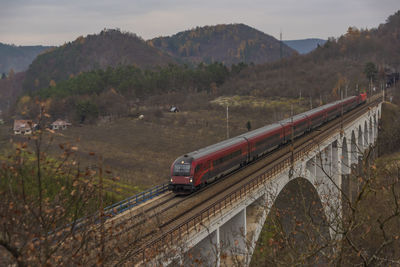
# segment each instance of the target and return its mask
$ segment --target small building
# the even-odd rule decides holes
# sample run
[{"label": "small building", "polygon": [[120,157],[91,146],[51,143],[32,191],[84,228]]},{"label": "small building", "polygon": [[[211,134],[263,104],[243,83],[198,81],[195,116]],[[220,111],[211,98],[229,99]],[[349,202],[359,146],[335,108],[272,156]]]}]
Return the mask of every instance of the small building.
[{"label": "small building", "polygon": [[14,128],[13,126],[14,133],[15,135],[24,134],[24,135],[31,134],[36,129],[37,125],[36,123],[32,122],[32,120],[14,120]]},{"label": "small building", "polygon": [[179,112],[179,108],[176,106],[171,106],[170,108],[170,112],[177,113],[175,112]]},{"label": "small building", "polygon": [[51,129],[54,130],[64,130],[68,128],[68,127],[72,125],[72,124],[64,120],[58,119],[57,120],[53,122],[50,126]]}]

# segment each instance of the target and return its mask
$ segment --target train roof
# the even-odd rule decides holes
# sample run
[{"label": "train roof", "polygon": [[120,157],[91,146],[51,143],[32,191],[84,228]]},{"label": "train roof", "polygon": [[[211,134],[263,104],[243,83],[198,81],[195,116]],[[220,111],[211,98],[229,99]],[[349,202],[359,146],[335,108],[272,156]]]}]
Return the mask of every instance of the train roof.
[{"label": "train roof", "polygon": [[302,114],[306,115],[310,115],[316,113],[314,112],[319,112],[329,107],[329,106],[333,106],[330,104],[326,104],[328,105],[324,105],[319,107],[314,108],[303,113]]},{"label": "train roof", "polygon": [[247,138],[252,138],[262,134],[266,132],[278,129],[282,127],[281,124],[277,123],[272,123],[274,124],[267,125],[257,129],[251,131],[243,134],[238,137],[243,137],[249,139]]},{"label": "train roof", "polygon": [[[316,112],[318,112],[336,105],[349,100],[356,97],[357,96],[350,96],[344,99],[335,101],[312,109],[294,116],[293,115],[293,120],[297,119],[302,115],[306,115],[306,116],[314,114]],[[291,118],[289,118],[282,121],[280,122],[290,122],[291,120]]]},{"label": "train roof", "polygon": [[[245,142],[245,138],[252,138],[272,130],[277,129],[284,124],[291,123],[292,118],[288,118],[283,120],[282,120],[277,123],[270,124],[254,130],[243,134],[211,145],[189,153],[184,155],[180,157],[198,159],[221,150],[226,149],[234,145],[238,145]],[[302,113],[293,116],[293,121],[303,118],[314,113],[330,107],[342,103],[357,96],[351,96],[341,100],[330,103],[324,105]]]},{"label": "train roof", "polygon": [[242,137],[236,136],[238,137],[231,138],[220,142],[195,151],[191,152],[187,154],[188,157],[192,157],[194,159],[198,159],[205,156],[206,155],[228,148],[234,145],[237,145],[246,141]]},{"label": "train roof", "polygon": [[338,100],[340,101],[343,101],[344,102],[353,98],[356,98],[358,96],[350,96],[342,100]]},{"label": "train roof", "polygon": [[295,115],[292,117],[290,117],[286,119],[279,121],[279,123],[283,124],[287,124],[292,122],[292,120],[294,121],[298,121],[296,120],[301,119],[306,117],[305,114],[305,113],[302,113]]}]

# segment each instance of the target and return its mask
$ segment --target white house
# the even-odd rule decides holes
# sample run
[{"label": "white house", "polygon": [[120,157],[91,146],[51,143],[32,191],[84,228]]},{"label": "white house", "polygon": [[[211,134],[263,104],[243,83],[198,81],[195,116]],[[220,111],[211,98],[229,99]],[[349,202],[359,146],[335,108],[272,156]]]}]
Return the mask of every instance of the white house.
[{"label": "white house", "polygon": [[59,129],[65,130],[67,127],[72,125],[72,124],[64,120],[58,119],[57,120],[53,122],[50,126],[52,130],[61,130]]},{"label": "white house", "polygon": [[32,134],[32,132],[37,126],[38,125],[30,120],[14,120],[14,128],[13,126],[14,134],[17,135],[22,134],[26,135],[28,134]]}]

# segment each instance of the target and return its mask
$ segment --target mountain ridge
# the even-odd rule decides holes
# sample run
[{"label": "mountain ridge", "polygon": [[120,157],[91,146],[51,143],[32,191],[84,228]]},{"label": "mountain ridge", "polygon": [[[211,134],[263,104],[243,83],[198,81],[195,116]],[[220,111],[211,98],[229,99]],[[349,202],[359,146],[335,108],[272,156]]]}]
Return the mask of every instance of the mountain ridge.
[{"label": "mountain ridge", "polygon": [[[171,36],[154,38],[146,41],[151,45],[164,51],[175,57],[194,63],[198,63],[202,62],[209,63],[216,61],[222,62],[227,65],[236,64],[241,62],[258,64],[278,60],[280,59],[280,42],[273,37],[247,25],[240,23],[238,24],[222,24],[211,26],[197,27],[193,29],[179,32]],[[289,57],[297,52],[283,43],[282,48],[283,57]]]},{"label": "mountain ridge", "polygon": [[371,29],[359,29],[355,27],[349,27],[346,33],[337,38],[329,38],[324,45],[307,54],[293,57],[274,63],[251,66],[223,84],[220,89],[223,94],[248,94],[261,97],[271,97],[280,96],[293,97],[306,96],[310,98],[310,102],[314,99],[319,99],[318,103],[338,100],[342,91],[345,87],[348,95],[355,95],[370,88],[371,81],[366,76],[365,69],[367,64],[372,64],[377,72],[371,82],[378,88],[386,83],[386,73],[397,72],[400,68],[400,25],[400,10],[388,17],[385,23]]},{"label": "mountain ridge", "polygon": [[26,72],[26,78],[23,86],[25,91],[33,91],[70,78],[80,73],[97,69],[105,69],[108,67],[115,67],[119,65],[133,65],[145,68],[151,68],[160,65],[166,65],[170,63],[176,63],[176,60],[161,51],[149,46],[143,39],[132,33],[122,32],[117,29],[106,29],[97,34],[87,35],[86,37],[80,36],[74,41],[55,48],[48,52],[40,55],[34,60]]}]

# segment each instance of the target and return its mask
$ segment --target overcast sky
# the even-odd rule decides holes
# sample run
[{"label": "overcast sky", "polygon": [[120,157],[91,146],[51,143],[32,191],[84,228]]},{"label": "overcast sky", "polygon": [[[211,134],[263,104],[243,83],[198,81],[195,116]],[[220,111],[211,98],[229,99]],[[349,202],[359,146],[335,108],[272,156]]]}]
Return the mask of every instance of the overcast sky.
[{"label": "overcast sky", "polygon": [[373,28],[386,21],[387,17],[400,9],[400,0],[198,0],[64,0],[0,0],[0,42],[9,44],[24,45],[58,45],[75,40],[77,36],[98,33],[105,28],[119,28],[123,31],[133,32],[145,39],[169,35],[198,26],[235,23],[243,23],[278,38],[281,29],[285,40],[312,38],[320,38],[337,37],[345,33],[349,26],[355,26],[359,28]]}]

